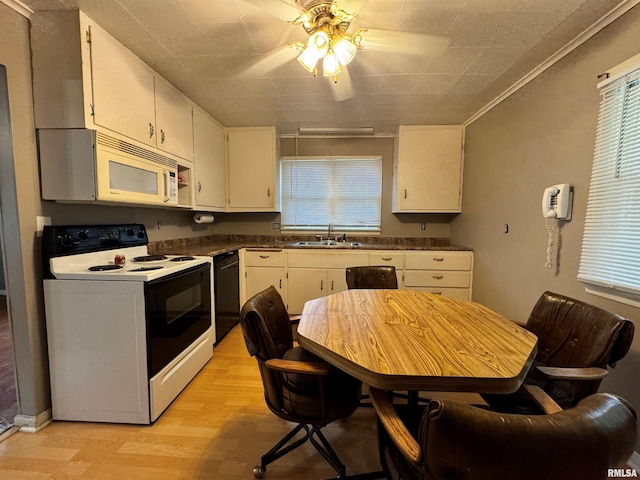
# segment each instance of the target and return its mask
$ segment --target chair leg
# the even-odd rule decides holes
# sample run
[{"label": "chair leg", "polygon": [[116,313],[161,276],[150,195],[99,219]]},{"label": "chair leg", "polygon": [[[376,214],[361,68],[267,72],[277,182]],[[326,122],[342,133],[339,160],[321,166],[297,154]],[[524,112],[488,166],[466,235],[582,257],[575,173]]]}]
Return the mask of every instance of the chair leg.
[{"label": "chair leg", "polygon": [[[304,424],[299,424],[292,430],[267,452],[261,456],[261,465],[254,467],[253,472],[255,478],[261,478],[266,471],[267,465],[302,445],[310,438],[311,434],[308,426]],[[303,428],[305,431],[305,435],[289,445],[286,444]]]},{"label": "chair leg", "polygon": [[[311,430],[310,441],[316,449],[335,470],[339,475],[338,479],[346,476],[346,466],[342,463],[334,449],[332,448],[319,428],[313,427]],[[320,443],[315,440],[314,435],[320,440]]]}]

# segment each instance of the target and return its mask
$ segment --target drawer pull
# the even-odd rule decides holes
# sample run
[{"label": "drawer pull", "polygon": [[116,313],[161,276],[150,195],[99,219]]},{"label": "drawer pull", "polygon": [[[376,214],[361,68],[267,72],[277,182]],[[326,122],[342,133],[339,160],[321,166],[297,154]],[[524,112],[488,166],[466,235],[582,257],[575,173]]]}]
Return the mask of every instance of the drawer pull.
[{"label": "drawer pull", "polygon": [[392,261],[392,257],[382,257],[381,260],[386,261]]},{"label": "drawer pull", "polygon": [[271,257],[268,255],[260,255],[260,258],[265,259],[267,259]]},{"label": "drawer pull", "polygon": [[444,258],[433,258],[433,261],[440,262],[444,261]]},{"label": "drawer pull", "polygon": [[430,293],[433,293],[431,294],[438,295],[442,295],[442,292],[440,291],[434,291]]},{"label": "drawer pull", "polygon": [[438,280],[440,280],[444,277],[441,275],[433,275],[432,278]]},{"label": "drawer pull", "polygon": [[320,285],[320,290],[323,291],[324,287],[324,282],[325,281],[321,280]]}]

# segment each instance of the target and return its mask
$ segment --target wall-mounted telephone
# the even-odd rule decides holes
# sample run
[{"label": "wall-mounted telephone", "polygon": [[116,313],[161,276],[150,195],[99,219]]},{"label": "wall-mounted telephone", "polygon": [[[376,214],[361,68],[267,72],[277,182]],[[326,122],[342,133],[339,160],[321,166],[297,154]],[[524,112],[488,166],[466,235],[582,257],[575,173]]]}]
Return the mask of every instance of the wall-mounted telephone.
[{"label": "wall-mounted telephone", "polygon": [[571,206],[573,193],[570,184],[557,184],[545,189],[542,199],[542,213],[545,218],[555,218],[559,220],[571,220]]}]

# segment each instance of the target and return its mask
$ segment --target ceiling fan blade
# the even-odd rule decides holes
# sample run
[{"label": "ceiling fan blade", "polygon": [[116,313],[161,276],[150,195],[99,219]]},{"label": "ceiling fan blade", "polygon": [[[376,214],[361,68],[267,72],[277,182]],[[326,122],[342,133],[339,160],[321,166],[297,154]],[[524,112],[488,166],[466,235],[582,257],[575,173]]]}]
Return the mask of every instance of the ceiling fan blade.
[{"label": "ceiling fan blade", "polygon": [[368,28],[364,28],[355,33],[354,37],[361,33],[362,39],[359,45],[364,49],[382,51],[390,53],[397,53],[410,55],[433,56],[442,55],[449,46],[449,38],[442,36],[409,32],[402,32],[390,30]]},{"label": "ceiling fan blade", "polygon": [[333,77],[327,77],[330,83],[330,87],[334,98],[337,102],[348,100],[354,96],[354,91],[351,77],[349,71],[346,66],[342,66],[342,71],[338,77],[337,83],[333,81]]},{"label": "ceiling fan blade", "polygon": [[362,11],[366,4],[367,0],[334,0],[334,3],[341,9],[347,12],[358,15]]},{"label": "ceiling fan blade", "polygon": [[299,55],[299,51],[291,43],[277,48],[262,56],[241,72],[239,76],[261,77],[283,65],[289,61],[294,59]]},{"label": "ceiling fan blade", "polygon": [[297,19],[305,10],[293,0],[240,0],[244,3],[259,9],[272,16],[280,19],[284,21],[291,22]]}]

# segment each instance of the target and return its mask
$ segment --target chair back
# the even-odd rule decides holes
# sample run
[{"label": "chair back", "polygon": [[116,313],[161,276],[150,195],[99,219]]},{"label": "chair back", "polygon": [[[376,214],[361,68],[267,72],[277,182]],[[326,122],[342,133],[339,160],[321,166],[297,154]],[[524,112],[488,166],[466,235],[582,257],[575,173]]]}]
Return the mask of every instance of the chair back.
[{"label": "chair back", "polygon": [[287,351],[293,347],[293,337],[290,320],[286,308],[280,295],[274,285],[251,297],[244,305],[240,314],[240,322],[246,346],[250,355],[256,357],[261,375],[267,402],[269,406],[279,411],[282,407],[282,376],[274,370],[267,368],[264,364],[267,360],[276,358],[281,359]]},{"label": "chair back", "polygon": [[[634,332],[634,326],[632,322],[617,314],[571,298],[547,291],[541,296],[531,312],[526,328],[538,337],[538,350],[535,361],[548,366],[567,367],[614,367],[616,362],[626,355],[632,343]],[[576,398],[579,399],[596,392],[600,383],[599,381],[575,382]]]},{"label": "chair back", "polygon": [[346,270],[346,282],[349,289],[397,289],[398,285],[396,273],[394,266],[359,266],[357,267],[348,267]]},{"label": "chair back", "polygon": [[432,400],[421,421],[418,439],[423,453],[422,466],[433,479],[497,480],[502,479],[537,480],[565,480],[569,478],[587,480],[606,478],[608,468],[624,468],[634,449],[637,432],[636,413],[627,402],[616,396],[608,394],[595,394],[581,401],[576,407],[549,415],[526,415],[504,414],[447,400]]}]

